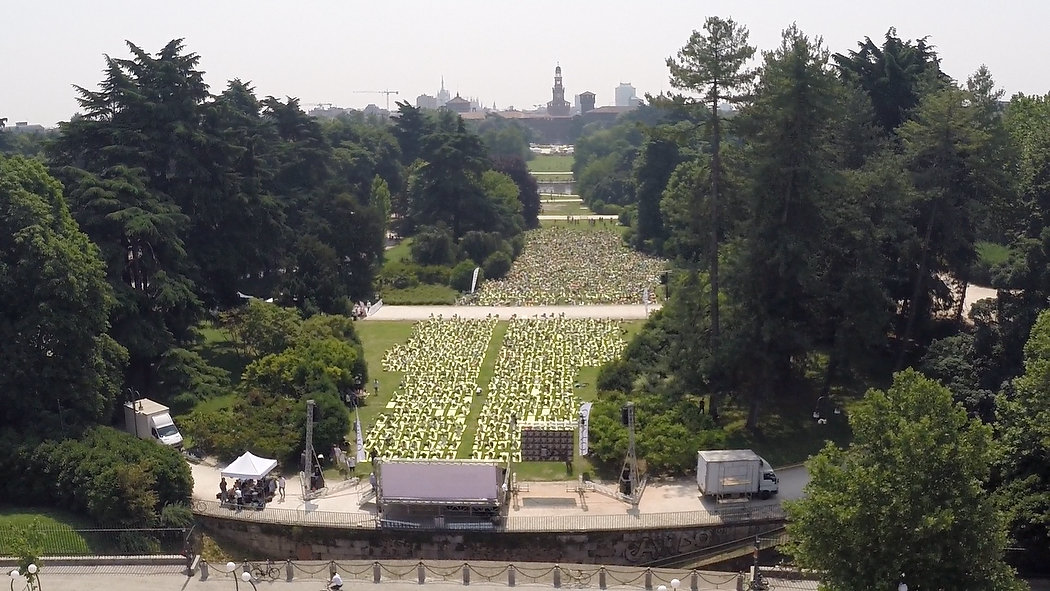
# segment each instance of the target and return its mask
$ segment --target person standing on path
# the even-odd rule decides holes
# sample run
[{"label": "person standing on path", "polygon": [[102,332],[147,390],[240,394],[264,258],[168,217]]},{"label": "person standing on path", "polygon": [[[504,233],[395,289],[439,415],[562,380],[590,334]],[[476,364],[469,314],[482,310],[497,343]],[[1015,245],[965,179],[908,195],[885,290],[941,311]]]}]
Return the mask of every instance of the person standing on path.
[{"label": "person standing on path", "polygon": [[278,488],[280,499],[282,502],[285,500],[286,492],[286,480],[284,476],[285,475],[281,475],[278,481]]}]

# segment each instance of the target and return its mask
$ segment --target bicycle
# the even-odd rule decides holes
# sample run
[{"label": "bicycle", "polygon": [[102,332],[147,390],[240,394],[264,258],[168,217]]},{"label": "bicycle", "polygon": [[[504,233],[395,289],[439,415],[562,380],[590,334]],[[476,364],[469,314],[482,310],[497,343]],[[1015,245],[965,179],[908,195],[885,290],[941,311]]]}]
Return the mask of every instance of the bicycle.
[{"label": "bicycle", "polygon": [[772,591],[774,588],[769,582],[765,580],[760,571],[748,585],[746,590],[751,591]]},{"label": "bicycle", "polygon": [[585,573],[580,569],[576,569],[575,572],[569,570],[568,577],[574,588],[585,588],[589,586],[593,573]]},{"label": "bicycle", "polygon": [[268,559],[264,565],[257,565],[253,567],[251,573],[253,577],[260,580],[267,577],[270,581],[275,581],[281,577],[281,570],[273,561]]}]

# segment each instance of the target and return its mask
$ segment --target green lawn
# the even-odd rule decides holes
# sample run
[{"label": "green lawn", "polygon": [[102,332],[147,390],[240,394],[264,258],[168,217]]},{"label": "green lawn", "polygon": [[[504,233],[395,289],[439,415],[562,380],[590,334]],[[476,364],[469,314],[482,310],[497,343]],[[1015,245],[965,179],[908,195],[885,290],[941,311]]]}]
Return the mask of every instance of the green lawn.
[{"label": "green lawn", "polygon": [[203,342],[199,345],[195,349],[209,364],[226,370],[230,375],[232,385],[236,386],[239,382],[243,370],[251,360],[236,348],[230,336],[226,330],[215,325],[200,325],[197,330],[203,338]]},{"label": "green lawn", "polygon": [[991,242],[982,241],[975,243],[978,259],[989,267],[1007,262],[1011,252],[1009,247]]},{"label": "green lawn", "polygon": [[844,407],[842,414],[831,414],[827,408],[823,408],[828,420],[827,424],[818,424],[812,415],[814,409],[813,402],[792,400],[778,402],[778,408],[773,409],[768,402],[762,415],[758,433],[751,433],[745,429],[746,409],[726,405],[721,412],[721,418],[727,432],[727,449],[752,449],[776,467],[800,463],[818,452],[828,440],[843,448],[851,440],[851,431],[848,422],[848,412],[856,399],[840,400]]},{"label": "green lawn", "polygon": [[[358,408],[362,424],[366,427],[373,423],[378,414],[384,410],[385,406],[391,399],[394,391],[403,378],[403,372],[388,372],[383,370],[382,363],[383,356],[393,345],[407,342],[411,335],[415,323],[411,321],[368,321],[356,322],[355,329],[362,342],[369,374],[369,395],[364,405]],[[375,379],[379,381],[379,394],[375,395],[372,383]]]},{"label": "green lawn", "polygon": [[540,213],[544,215],[569,215],[578,216],[591,215],[595,213],[580,202],[568,201],[545,201],[541,203],[541,209]]},{"label": "green lawn", "polygon": [[573,173],[564,173],[560,171],[557,173],[542,173],[533,175],[537,182],[556,183],[563,183],[575,181]]},{"label": "green lawn", "polygon": [[381,295],[385,305],[452,305],[461,296],[460,292],[447,285],[425,284],[403,289],[384,289]]},{"label": "green lawn", "polygon": [[86,539],[74,530],[94,527],[90,522],[81,516],[50,508],[18,508],[3,506],[0,510],[0,556],[11,556],[18,553],[18,532],[34,523],[43,531],[39,538],[30,542],[46,555],[82,555],[91,553],[90,545]]},{"label": "green lawn", "polygon": [[411,261],[411,254],[410,247],[413,239],[410,237],[402,240],[396,245],[384,252],[384,262],[390,262]]},{"label": "green lawn", "polygon": [[566,172],[571,171],[574,160],[574,156],[568,155],[552,155],[536,154],[533,159],[526,161],[530,171],[545,172]]}]

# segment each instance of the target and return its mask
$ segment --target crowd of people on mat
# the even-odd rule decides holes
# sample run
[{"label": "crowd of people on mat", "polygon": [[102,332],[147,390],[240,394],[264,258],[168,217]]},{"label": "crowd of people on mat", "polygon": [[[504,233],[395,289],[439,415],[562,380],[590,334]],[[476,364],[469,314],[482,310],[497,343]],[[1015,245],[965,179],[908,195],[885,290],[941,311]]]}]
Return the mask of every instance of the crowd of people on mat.
[{"label": "crowd of people on mat", "polygon": [[396,345],[387,352],[383,360],[384,371],[404,373],[404,378],[395,390],[391,400],[365,435],[366,448],[377,452],[380,457],[450,459],[455,457],[463,436],[465,421],[474,398],[478,393],[478,379],[482,362],[497,321],[495,317],[480,319],[445,318],[438,316],[416,324],[412,335],[404,345]]},{"label": "crowd of people on mat", "polygon": [[643,291],[648,294],[650,303],[655,303],[656,288],[666,267],[665,260],[647,256],[627,248],[617,232],[598,230],[584,231],[555,226],[528,231],[522,254],[515,260],[506,279],[482,282],[477,295],[469,303],[486,306],[511,305],[553,305],[642,304]]},{"label": "crowd of people on mat", "polygon": [[[578,418],[580,402],[575,389],[583,385],[575,382],[581,367],[596,367],[617,358],[626,346],[619,323],[615,320],[555,317],[537,318],[512,318],[500,347],[484,405],[481,409],[471,457],[475,459],[504,459],[509,452],[516,461],[521,461],[520,430],[522,424],[533,422],[575,422]],[[515,418],[517,432],[510,433],[511,417]]]},{"label": "crowd of people on mat", "polygon": [[503,341],[499,344],[495,368],[486,392],[478,383],[481,363],[485,357],[497,318],[473,319],[433,317],[417,324],[407,344],[393,346],[383,358],[384,370],[406,374],[389,403],[365,434],[365,447],[380,457],[452,459],[457,456],[471,405],[477,396],[484,399],[471,454],[474,459],[501,459],[508,453],[520,456],[520,433],[510,433],[510,417],[520,422],[577,421],[580,402],[576,394],[576,376],[582,367],[597,367],[617,357],[626,345],[618,321],[547,315],[532,318],[511,317]]}]

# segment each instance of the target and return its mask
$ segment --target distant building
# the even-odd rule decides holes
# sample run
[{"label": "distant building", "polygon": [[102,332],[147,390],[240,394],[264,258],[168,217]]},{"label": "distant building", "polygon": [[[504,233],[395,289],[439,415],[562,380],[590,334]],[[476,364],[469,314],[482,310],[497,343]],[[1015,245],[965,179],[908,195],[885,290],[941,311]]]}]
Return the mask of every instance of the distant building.
[{"label": "distant building", "polygon": [[571,106],[565,99],[565,90],[562,83],[562,72],[559,64],[555,70],[554,85],[552,89],[552,99],[547,105],[547,114],[553,117],[566,117],[570,115]]},{"label": "distant building", "polygon": [[636,89],[629,83],[622,83],[614,90],[615,102],[615,106],[619,107],[638,106],[641,101],[636,96]]},{"label": "distant building", "polygon": [[440,89],[437,94],[436,98],[437,104],[437,108],[443,107],[450,101],[451,97],[449,91],[446,90],[444,84],[443,75],[441,78],[441,85]]},{"label": "distant building", "polygon": [[447,101],[444,105],[444,107],[454,112],[462,114],[472,112],[471,102],[460,97],[458,93],[455,97]]},{"label": "distant building", "polygon": [[8,132],[19,134],[30,134],[43,133],[48,130],[40,124],[30,124],[25,121],[17,121],[14,126],[5,126],[3,129]]},{"label": "distant building", "polygon": [[416,97],[415,107],[422,109],[438,109],[437,98],[433,96],[425,94],[423,94]]},{"label": "distant building", "polygon": [[578,95],[579,107],[579,113],[584,114],[595,109],[595,105],[596,95],[592,92],[586,91]]}]

